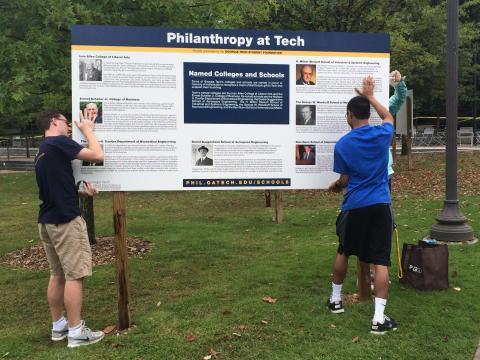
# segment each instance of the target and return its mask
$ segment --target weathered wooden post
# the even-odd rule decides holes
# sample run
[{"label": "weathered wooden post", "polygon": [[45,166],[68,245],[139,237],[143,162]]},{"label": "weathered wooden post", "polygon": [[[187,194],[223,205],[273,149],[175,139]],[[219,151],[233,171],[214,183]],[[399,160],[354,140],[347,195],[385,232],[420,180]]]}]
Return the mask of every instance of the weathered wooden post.
[{"label": "weathered wooden post", "polygon": [[113,218],[115,237],[116,273],[116,277],[118,301],[118,317],[119,321],[118,326],[118,330],[128,329],[130,325],[130,316],[128,304],[129,300],[128,262],[127,241],[126,213],[125,198],[125,192],[113,192]]},{"label": "weathered wooden post", "polygon": [[87,227],[88,236],[90,245],[93,245],[97,243],[95,233],[94,217],[94,213],[93,196],[80,196],[80,207],[82,216],[85,220]]},{"label": "weathered wooden post", "polygon": [[359,301],[370,301],[371,299],[370,265],[357,259],[357,269],[358,289]]},{"label": "weathered wooden post", "polygon": [[265,190],[265,195],[266,207],[271,207],[271,191],[269,190]]},{"label": "weathered wooden post", "polygon": [[275,221],[278,225],[283,223],[283,192],[280,190],[276,190],[275,193]]}]

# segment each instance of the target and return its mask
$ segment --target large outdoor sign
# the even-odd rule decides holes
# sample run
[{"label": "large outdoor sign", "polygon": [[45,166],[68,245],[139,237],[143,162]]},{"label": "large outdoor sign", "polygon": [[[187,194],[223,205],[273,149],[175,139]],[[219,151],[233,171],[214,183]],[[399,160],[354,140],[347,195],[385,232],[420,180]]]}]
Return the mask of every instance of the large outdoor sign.
[{"label": "large outdoor sign", "polygon": [[[337,175],[332,172],[333,147],[338,139],[350,130],[345,119],[346,105],[365,76],[374,75],[376,82],[376,95],[384,104],[388,104],[389,37],[385,34],[291,32],[199,29],[166,29],[146,27],[75,26],[72,31],[72,112],[75,116],[84,108],[97,113],[96,134],[104,148],[105,160],[100,166],[82,162],[75,163],[75,175],[77,179],[93,181],[100,190],[115,191],[146,190],[247,189],[306,189],[325,188]],[[77,129],[73,135],[76,142],[86,143]],[[371,122],[379,122],[375,113]]]}]

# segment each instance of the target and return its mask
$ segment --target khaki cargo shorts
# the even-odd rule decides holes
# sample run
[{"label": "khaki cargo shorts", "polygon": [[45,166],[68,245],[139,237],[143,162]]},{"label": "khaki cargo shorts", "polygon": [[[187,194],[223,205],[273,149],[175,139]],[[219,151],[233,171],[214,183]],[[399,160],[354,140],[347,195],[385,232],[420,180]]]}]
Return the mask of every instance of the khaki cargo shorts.
[{"label": "khaki cargo shorts", "polygon": [[67,223],[61,224],[38,224],[40,238],[43,242],[49,264],[51,275],[60,276],[65,276],[65,280],[76,280],[92,274],[92,259],[91,252],[85,220],[79,216]]}]

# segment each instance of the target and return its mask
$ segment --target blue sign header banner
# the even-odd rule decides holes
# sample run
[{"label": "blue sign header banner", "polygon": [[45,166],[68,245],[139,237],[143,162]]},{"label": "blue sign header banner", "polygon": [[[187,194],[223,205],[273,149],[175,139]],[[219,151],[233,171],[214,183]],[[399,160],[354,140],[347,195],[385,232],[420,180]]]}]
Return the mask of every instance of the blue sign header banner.
[{"label": "blue sign header banner", "polygon": [[88,25],[72,25],[72,45],[108,46],[156,47],[179,48],[235,49],[268,50],[299,51],[357,52],[366,53],[390,53],[390,39],[388,34],[344,33],[324,33],[301,31],[234,30],[216,29],[169,29],[153,27],[135,27]]}]

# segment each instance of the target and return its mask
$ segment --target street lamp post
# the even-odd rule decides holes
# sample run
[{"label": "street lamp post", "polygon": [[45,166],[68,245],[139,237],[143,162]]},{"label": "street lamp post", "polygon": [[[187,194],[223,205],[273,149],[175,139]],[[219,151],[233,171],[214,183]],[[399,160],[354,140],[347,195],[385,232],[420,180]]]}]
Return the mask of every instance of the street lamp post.
[{"label": "street lamp post", "polygon": [[[477,108],[477,59],[478,45],[479,44],[475,43],[474,48],[474,64],[473,85],[474,83],[473,90],[473,129],[474,135],[476,138],[476,134],[477,126],[476,128]],[[475,137],[475,142],[476,144],[477,140]]]},{"label": "street lamp post", "polygon": [[467,218],[461,213],[457,196],[457,125],[458,103],[458,0],[448,0],[447,9],[447,71],[446,104],[447,126],[446,161],[446,194],[443,209],[437,217],[437,223],[431,226],[430,237],[439,241],[452,242],[470,241],[474,239],[473,229],[467,224]]}]

